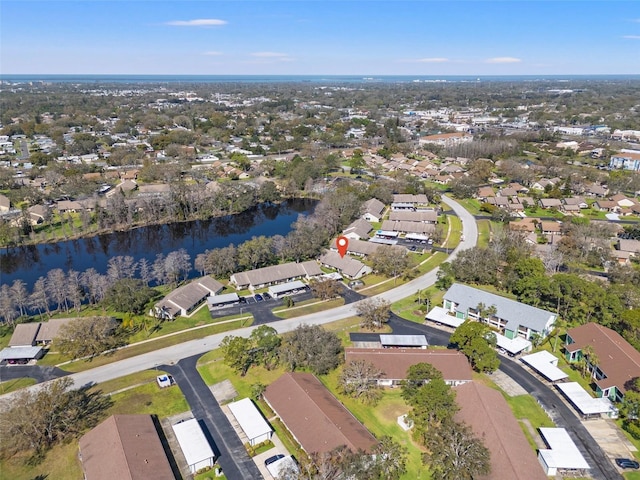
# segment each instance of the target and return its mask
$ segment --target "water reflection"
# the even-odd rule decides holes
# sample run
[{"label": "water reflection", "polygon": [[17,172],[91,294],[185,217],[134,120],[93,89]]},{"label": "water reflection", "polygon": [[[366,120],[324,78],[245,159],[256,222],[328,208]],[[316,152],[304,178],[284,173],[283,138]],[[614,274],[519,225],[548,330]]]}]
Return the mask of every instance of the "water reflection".
[{"label": "water reflection", "polygon": [[286,235],[291,230],[291,224],[297,220],[299,214],[307,214],[313,211],[318,202],[311,200],[298,199],[287,201],[280,205],[264,204],[242,213],[208,220],[142,227],[130,231],[113,233],[89,238],[34,246],[17,247],[0,252],[0,283],[10,284],[16,279],[22,279],[30,290],[39,276],[45,276],[50,269],[61,268],[65,271],[73,269],[81,272],[91,267],[105,274],[108,260],[111,256],[130,255],[137,261],[144,258],[152,263],[158,254],[165,254],[183,248],[191,255],[192,262],[198,254],[208,249],[224,247],[232,243],[237,245],[254,236]]}]

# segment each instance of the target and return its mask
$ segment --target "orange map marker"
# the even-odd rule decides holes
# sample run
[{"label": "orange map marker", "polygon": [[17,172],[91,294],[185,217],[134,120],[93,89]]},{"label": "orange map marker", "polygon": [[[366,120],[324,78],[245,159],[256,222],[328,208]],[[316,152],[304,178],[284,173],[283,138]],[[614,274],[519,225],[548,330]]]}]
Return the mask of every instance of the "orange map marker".
[{"label": "orange map marker", "polygon": [[341,236],[339,236],[336,242],[338,251],[341,257],[344,257],[347,252],[348,246],[349,241],[347,237]]}]

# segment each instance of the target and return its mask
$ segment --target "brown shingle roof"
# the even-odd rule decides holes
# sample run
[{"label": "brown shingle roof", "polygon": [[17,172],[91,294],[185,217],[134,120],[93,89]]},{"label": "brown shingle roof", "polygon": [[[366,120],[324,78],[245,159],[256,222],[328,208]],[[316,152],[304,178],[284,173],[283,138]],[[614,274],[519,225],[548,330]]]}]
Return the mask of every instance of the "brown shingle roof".
[{"label": "brown shingle roof", "polygon": [[472,382],[455,387],[456,400],[461,409],[455,414],[455,419],[469,425],[477,437],[482,438],[490,453],[491,473],[486,476],[478,477],[478,480],[548,480],[534,452],[527,441],[518,423],[501,393],[486,386]]},{"label": "brown shingle roof", "polygon": [[358,450],[369,451],[378,441],[331,393],[315,376],[309,373],[285,373],[277,380],[268,386],[264,394],[266,400],[307,453],[323,453],[328,452],[344,444],[354,452]]},{"label": "brown shingle roof", "polygon": [[372,198],[364,203],[363,208],[363,213],[369,213],[377,217],[380,217],[385,207],[385,206],[379,199]]},{"label": "brown shingle roof", "polygon": [[238,285],[259,285],[282,282],[292,279],[302,277],[311,277],[319,275],[323,273],[315,261],[305,261],[307,262],[297,263],[293,262],[265,267],[253,270],[232,274],[231,279]]},{"label": "brown shingle roof", "polygon": [[20,323],[22,324],[17,324],[9,342],[8,346],[12,347],[17,346],[33,346],[35,343],[36,337],[40,328],[41,323]]},{"label": "brown shingle roof", "polygon": [[86,479],[91,480],[145,480],[149,479],[160,480],[176,480],[152,419],[150,415],[113,415],[80,438],[79,444],[81,459]]},{"label": "brown shingle roof", "polygon": [[444,350],[380,348],[345,348],[345,362],[363,360],[371,363],[384,372],[383,379],[396,380],[405,379],[408,368],[413,365],[420,363],[428,363],[432,365],[442,373],[445,381],[472,381],[472,370],[465,355],[458,351],[452,350]]},{"label": "brown shingle roof", "polygon": [[53,341],[54,338],[58,336],[61,327],[74,320],[77,318],[59,318],[57,319],[51,319],[46,322],[41,323],[41,326],[37,334],[35,339],[37,343],[44,343]]},{"label": "brown shingle roof", "polygon": [[593,379],[602,390],[614,386],[624,393],[626,382],[640,376],[640,353],[621,336],[617,332],[596,323],[591,322],[581,326],[569,329],[567,333],[574,342],[564,347],[571,352],[580,350],[587,345],[591,345],[599,361],[598,367],[607,376],[600,380]]}]

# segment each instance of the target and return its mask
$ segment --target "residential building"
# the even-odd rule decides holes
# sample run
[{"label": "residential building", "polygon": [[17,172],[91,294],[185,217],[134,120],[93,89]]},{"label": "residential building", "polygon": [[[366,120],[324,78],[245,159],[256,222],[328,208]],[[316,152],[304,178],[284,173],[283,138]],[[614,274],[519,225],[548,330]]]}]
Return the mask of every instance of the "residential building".
[{"label": "residential building", "polygon": [[540,230],[543,235],[562,235],[562,223],[557,221],[549,221],[543,220],[538,223]]},{"label": "residential building", "polygon": [[360,450],[368,452],[378,443],[375,438],[313,374],[297,372],[287,372],[267,387],[264,393],[265,400],[307,454],[328,452],[340,446],[345,446],[354,452]]},{"label": "residential building", "polygon": [[187,316],[192,312],[210,296],[219,293],[224,287],[221,283],[209,276],[204,276],[188,284],[174,290],[163,299],[155,305],[153,311],[149,314],[159,318],[174,319],[177,315]]},{"label": "residential building", "polygon": [[381,222],[385,206],[380,200],[373,198],[364,203],[363,207],[363,211],[362,218],[369,222]]},{"label": "residential building", "polygon": [[442,373],[446,383],[453,386],[472,381],[472,369],[465,355],[458,351],[454,350],[411,348],[345,348],[345,363],[361,360],[370,363],[383,372],[382,376],[378,380],[378,384],[382,386],[397,386],[405,379],[409,367],[421,363],[429,363]]},{"label": "residential building", "polygon": [[473,140],[473,136],[469,134],[462,132],[457,132],[453,133],[449,133],[432,135],[421,137],[419,140],[420,145],[427,144],[434,144],[447,147],[453,146],[462,143],[468,142]]},{"label": "residential building", "polygon": [[640,171],[640,151],[627,150],[623,150],[622,152],[611,155],[609,166],[610,169],[622,169],[636,172]]},{"label": "residential building", "polygon": [[406,221],[411,222],[428,223],[433,224],[437,223],[438,216],[436,210],[419,210],[417,211],[392,211],[389,216],[389,221],[398,221],[402,222]]},{"label": "residential building", "polygon": [[[299,263],[293,262],[265,267],[249,271],[234,273],[230,278],[230,283],[236,286],[237,289],[243,289],[247,288],[253,290],[280,283],[284,283],[303,278],[309,279],[323,274],[318,264],[314,261],[307,261]],[[356,241],[354,240],[349,242],[349,246]]]},{"label": "residential building", "polygon": [[640,255],[640,240],[626,239],[618,239],[617,245],[617,249],[621,252],[628,252],[632,256]]},{"label": "residential building", "polygon": [[599,397],[607,397],[614,401],[622,401],[628,387],[626,383],[640,377],[640,353],[618,333],[604,326],[591,322],[584,325],[569,329],[566,336],[565,353],[567,361],[574,362],[582,360],[584,356],[583,351],[588,346],[592,349],[595,355],[595,362],[590,361],[588,355],[586,358],[595,387],[596,393]]},{"label": "residential building", "polygon": [[369,236],[369,234],[373,229],[372,225],[361,217],[350,224],[343,232],[343,236],[344,236],[350,239],[367,239]]},{"label": "residential building", "polygon": [[476,437],[481,438],[490,452],[491,473],[485,476],[478,476],[477,480],[548,480],[524,434],[521,427],[500,391],[496,390],[475,382],[467,382],[454,388],[456,399],[460,409],[455,415],[455,420],[469,425]]},{"label": "residential building", "polygon": [[540,207],[545,209],[552,208],[559,208],[562,206],[562,202],[560,199],[552,198],[546,198],[544,199],[540,199],[539,202]]},{"label": "residential building", "polygon": [[336,269],[342,275],[351,279],[357,279],[371,272],[372,268],[353,258],[347,255],[343,257],[334,251],[328,251],[317,260],[322,264],[327,267]]},{"label": "residential building", "polygon": [[[372,242],[359,240],[353,240],[349,241],[347,248],[347,253],[353,255],[364,257],[372,254],[378,249],[380,245]],[[333,239],[331,245],[331,250],[337,251],[336,239]]]},{"label": "residential building", "polygon": [[10,211],[11,207],[11,203],[9,198],[4,195],[0,194],[0,213],[6,213]]},{"label": "residential building", "polygon": [[[511,340],[519,336],[528,340],[535,334],[545,338],[551,330],[557,317],[555,313],[524,304],[501,296],[461,284],[455,282],[445,294],[443,302],[444,309],[457,318],[463,320],[470,319],[484,322],[497,329],[500,333]],[[482,318],[478,309],[481,305],[488,309],[494,307],[496,312]]]},{"label": "residential building", "polygon": [[79,443],[79,453],[85,480],[111,480],[115,479],[144,480],[152,478],[156,480],[172,480],[176,479],[154,422],[150,415],[113,415],[81,437]]}]

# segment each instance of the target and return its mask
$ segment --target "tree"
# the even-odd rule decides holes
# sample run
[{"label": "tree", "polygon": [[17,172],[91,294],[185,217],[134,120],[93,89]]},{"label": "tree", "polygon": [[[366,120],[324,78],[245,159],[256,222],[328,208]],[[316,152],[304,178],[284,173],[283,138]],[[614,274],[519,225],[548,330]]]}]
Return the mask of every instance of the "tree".
[{"label": "tree", "polygon": [[474,436],[472,431],[467,425],[449,421],[429,432],[426,445],[429,451],[424,458],[431,468],[433,480],[472,480],[481,476],[487,475],[491,472],[490,453],[482,441]]},{"label": "tree", "polygon": [[481,372],[494,372],[499,366],[500,362],[495,348],[496,337],[488,325],[471,320],[467,320],[457,328],[450,338],[450,342],[458,347],[468,358],[474,370]]},{"label": "tree", "polygon": [[411,257],[407,253],[406,249],[400,247],[385,245],[383,245],[378,247],[370,257],[372,264],[374,270],[384,275],[396,277],[397,276],[408,271],[413,266]]},{"label": "tree", "polygon": [[279,357],[289,370],[293,371],[299,368],[309,368],[314,374],[323,375],[334,369],[341,363],[343,350],[340,339],[336,334],[316,325],[301,325],[285,337],[279,351]]},{"label": "tree", "polygon": [[10,289],[10,293],[13,300],[19,311],[20,316],[24,316],[27,312],[27,308],[29,300],[29,294],[25,284],[22,280],[16,279],[12,284]]},{"label": "tree", "polygon": [[255,237],[255,236],[240,245],[237,250],[238,259],[238,263],[240,267],[246,270],[254,269],[270,265],[275,262],[275,255],[273,249],[273,244],[272,239],[264,236]]},{"label": "tree", "polygon": [[381,437],[379,443],[374,448],[373,452],[375,459],[370,468],[373,474],[371,478],[380,479],[398,480],[406,471],[406,465],[408,453],[407,448],[402,446],[391,437],[386,435]]},{"label": "tree", "polygon": [[419,389],[425,384],[435,379],[443,379],[442,373],[431,364],[422,362],[409,367],[405,380],[401,383],[402,393],[402,397],[408,404],[413,404],[414,400],[418,394]]},{"label": "tree", "polygon": [[582,375],[584,378],[588,378],[590,371],[594,371],[600,361],[592,345],[586,345],[582,348],[581,353]]},{"label": "tree", "polygon": [[239,372],[241,376],[245,376],[247,372],[253,363],[253,355],[251,351],[251,342],[248,338],[237,336],[225,336],[220,344],[220,348],[223,354],[225,364]]},{"label": "tree", "polygon": [[118,328],[118,323],[114,318],[110,317],[97,316],[95,317],[83,317],[75,319],[62,326],[55,342],[60,352],[74,359],[95,356],[124,344],[124,340]]},{"label": "tree", "polygon": [[278,362],[278,350],[282,341],[276,330],[268,325],[261,325],[252,331],[249,338],[252,343],[251,352],[253,355],[253,363],[263,366],[269,370],[275,367]]},{"label": "tree", "polygon": [[384,323],[388,322],[391,312],[391,303],[381,298],[370,298],[358,302],[356,309],[357,314],[361,317],[361,327],[368,329],[380,329]]},{"label": "tree", "polygon": [[122,278],[114,283],[107,291],[103,300],[104,304],[110,306],[120,312],[125,312],[138,315],[144,313],[151,300],[157,297],[158,293],[153,289],[145,285],[142,280],[131,278]]},{"label": "tree", "polygon": [[342,291],[342,287],[340,286],[340,282],[334,279],[312,279],[309,284],[312,292],[313,296],[322,300],[327,300],[333,298],[338,297]]},{"label": "tree", "polygon": [[381,396],[380,388],[377,381],[384,373],[375,367],[372,363],[362,360],[352,361],[345,365],[343,370],[339,377],[339,387],[344,394],[357,399],[360,399],[363,403],[375,405]]},{"label": "tree", "polygon": [[66,439],[80,434],[96,425],[103,417],[106,411],[113,403],[110,399],[99,392],[89,393],[88,387],[78,390],[70,390],[74,382],[68,376],[44,384],[38,389],[26,389],[16,393],[9,409],[0,418],[0,437],[11,441],[3,441],[0,447],[4,455],[8,456],[21,452],[30,452],[35,458],[39,458],[53,445]]}]

